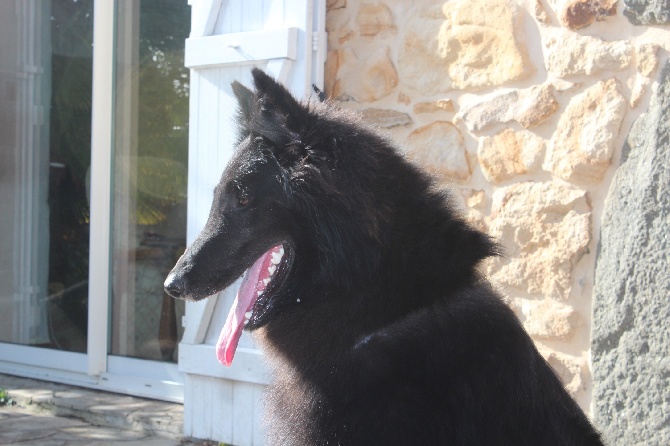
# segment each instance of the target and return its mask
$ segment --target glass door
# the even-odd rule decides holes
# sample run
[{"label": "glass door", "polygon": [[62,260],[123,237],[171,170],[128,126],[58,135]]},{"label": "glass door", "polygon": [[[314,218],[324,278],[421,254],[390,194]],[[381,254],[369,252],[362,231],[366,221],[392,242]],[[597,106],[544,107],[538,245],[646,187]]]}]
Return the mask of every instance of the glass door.
[{"label": "glass door", "polygon": [[0,291],[0,342],[72,352],[86,353],[87,339],[89,228],[89,180],[90,168],[92,61],[92,2],[54,1],[0,2],[0,281],[3,285]]},{"label": "glass door", "polygon": [[132,0],[4,0],[0,2],[0,281],[0,372],[66,382],[133,394],[179,401],[183,398],[182,379],[176,364],[184,305],[163,294],[163,279],[184,248],[186,229],[186,204],[189,71],[183,67],[183,49],[190,25],[190,8],[185,0],[148,1]]},{"label": "glass door", "polygon": [[[111,322],[110,355],[120,357],[176,363],[178,343],[183,331],[180,319],[184,313],[184,303],[173,299],[164,293],[162,284],[167,274],[185,248],[188,144],[188,90],[189,72],[184,66],[184,42],[190,30],[190,8],[184,0],[157,1],[117,1],[116,21],[115,116],[113,160]],[[125,368],[129,362],[110,358],[110,369],[117,363]],[[148,371],[155,365],[145,363]]]}]

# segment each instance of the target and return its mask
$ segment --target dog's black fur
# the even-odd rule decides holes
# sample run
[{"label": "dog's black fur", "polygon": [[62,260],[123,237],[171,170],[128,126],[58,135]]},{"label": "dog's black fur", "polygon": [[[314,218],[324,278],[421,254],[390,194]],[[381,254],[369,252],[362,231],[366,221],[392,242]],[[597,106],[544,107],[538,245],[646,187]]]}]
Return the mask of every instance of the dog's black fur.
[{"label": "dog's black fur", "polygon": [[269,445],[601,445],[600,437],[536,349],[517,318],[476,269],[482,260],[498,253],[494,241],[462,220],[445,194],[434,189],[431,178],[400,155],[389,141],[361,123],[358,117],[331,104],[301,104],[269,76],[254,69],[255,93],[236,83],[232,86],[240,102],[238,147],[216,190],[209,221],[166,280],[166,290],[176,296],[198,300],[219,291],[237,279],[264,251],[281,242],[289,252],[279,282],[269,297],[257,303],[247,329],[254,330],[274,366],[275,377],[267,395]]}]

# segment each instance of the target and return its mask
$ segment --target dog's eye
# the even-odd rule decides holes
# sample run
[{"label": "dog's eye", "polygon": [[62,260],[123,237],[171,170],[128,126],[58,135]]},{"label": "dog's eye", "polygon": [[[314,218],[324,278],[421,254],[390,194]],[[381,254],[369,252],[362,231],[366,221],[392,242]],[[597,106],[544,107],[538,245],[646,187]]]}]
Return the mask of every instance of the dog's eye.
[{"label": "dog's eye", "polygon": [[238,204],[241,207],[247,206],[250,202],[251,201],[251,197],[243,190],[238,190],[236,196]]}]

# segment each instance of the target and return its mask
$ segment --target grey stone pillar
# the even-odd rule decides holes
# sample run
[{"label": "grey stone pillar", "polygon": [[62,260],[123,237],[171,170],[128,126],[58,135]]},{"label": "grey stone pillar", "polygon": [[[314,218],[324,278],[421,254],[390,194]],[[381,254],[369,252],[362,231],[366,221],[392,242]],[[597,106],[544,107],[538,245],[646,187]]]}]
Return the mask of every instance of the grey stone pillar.
[{"label": "grey stone pillar", "polygon": [[632,127],[623,151],[621,163],[615,175],[605,203],[595,276],[592,346],[594,388],[593,393],[595,423],[603,430],[609,445],[670,445],[670,61],[663,69],[647,113],[639,117]]}]

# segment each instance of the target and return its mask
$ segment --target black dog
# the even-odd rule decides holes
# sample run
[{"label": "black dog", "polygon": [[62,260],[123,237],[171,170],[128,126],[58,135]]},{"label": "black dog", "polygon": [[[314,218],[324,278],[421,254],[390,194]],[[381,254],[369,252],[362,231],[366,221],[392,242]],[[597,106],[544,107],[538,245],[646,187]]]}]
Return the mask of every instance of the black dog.
[{"label": "black dog", "polygon": [[220,291],[248,270],[216,350],[223,364],[231,363],[242,328],[254,331],[274,366],[274,380],[267,397],[269,445],[601,445],[599,435],[538,352],[516,317],[478,272],[478,264],[498,250],[490,238],[462,221],[445,195],[435,190],[428,176],[401,156],[390,142],[359,122],[357,117],[330,104],[301,104],[263,71],[253,70],[255,93],[236,83],[232,85],[240,105],[238,147],[215,191],[213,205],[206,226],[169,275],[164,286],[173,297],[199,300]]}]

